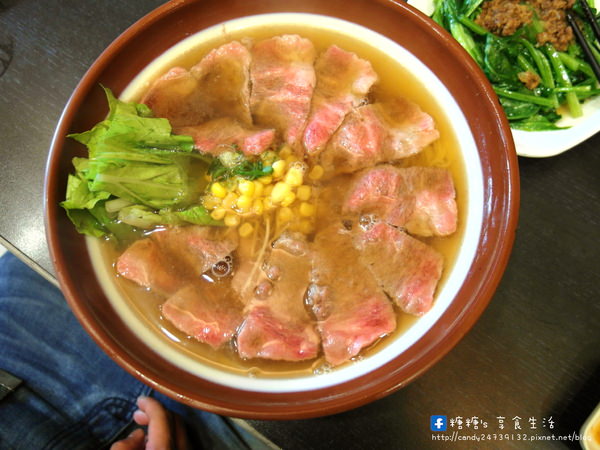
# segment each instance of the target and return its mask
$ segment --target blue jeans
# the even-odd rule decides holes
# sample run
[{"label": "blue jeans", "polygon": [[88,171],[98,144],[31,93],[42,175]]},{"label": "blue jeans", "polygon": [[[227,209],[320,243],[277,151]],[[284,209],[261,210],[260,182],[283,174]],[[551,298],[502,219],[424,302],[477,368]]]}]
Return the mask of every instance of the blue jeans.
[{"label": "blue jeans", "polygon": [[141,395],[150,395],[156,398],[167,408],[183,417],[195,448],[222,449],[243,449],[263,447],[260,443],[243,434],[226,418],[185,406],[153,390],[128,374],[101,351],[79,324],[68,307],[60,291],[12,255],[8,252],[0,258],[0,369],[20,378],[23,382],[0,401],[0,449],[99,449],[107,446],[131,430],[136,398]]}]

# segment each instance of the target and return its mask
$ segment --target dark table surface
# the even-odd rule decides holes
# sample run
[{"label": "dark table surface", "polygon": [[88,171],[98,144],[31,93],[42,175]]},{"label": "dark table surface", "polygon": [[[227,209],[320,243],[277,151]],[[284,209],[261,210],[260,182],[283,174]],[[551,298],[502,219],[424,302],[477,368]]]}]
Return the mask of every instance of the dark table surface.
[{"label": "dark table surface", "polygon": [[[360,408],[334,416],[300,421],[250,421],[251,425],[285,449],[350,448],[578,448],[580,444],[558,441],[559,436],[577,434],[584,421],[600,401],[600,183],[600,135],[595,136],[568,152],[549,159],[519,159],[521,183],[521,211],[515,246],[502,282],[479,322],[445,358],[412,384],[387,397]],[[44,232],[43,209],[43,184],[45,163],[53,131],[71,91],[90,64],[114,38],[141,16],[163,2],[156,0],[44,0],[0,0],[0,242],[53,282],[54,278]],[[430,415],[446,415],[448,420],[462,417],[463,426],[458,435],[489,435],[491,441],[450,443],[437,440],[430,430]],[[556,440],[522,441],[552,435]],[[498,417],[505,417],[504,429],[500,428]],[[478,430],[473,429],[473,418],[478,417]],[[515,419],[519,417],[521,429],[516,429]],[[448,431],[457,431],[456,421]]]}]

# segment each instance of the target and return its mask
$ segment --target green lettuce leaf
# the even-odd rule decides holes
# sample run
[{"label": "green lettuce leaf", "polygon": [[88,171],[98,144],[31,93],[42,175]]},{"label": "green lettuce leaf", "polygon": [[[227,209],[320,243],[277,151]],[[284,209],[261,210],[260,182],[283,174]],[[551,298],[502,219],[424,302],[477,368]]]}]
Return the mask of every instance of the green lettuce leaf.
[{"label": "green lettuce leaf", "polygon": [[180,211],[173,211],[169,209],[164,209],[156,211],[142,205],[133,205],[122,208],[119,212],[118,221],[139,228],[148,229],[163,225],[187,225],[191,224],[198,225],[203,225],[224,226],[223,221],[218,220],[214,220],[204,206],[199,205]]},{"label": "green lettuce leaf", "polygon": [[108,230],[94,217],[88,209],[66,209],[67,215],[76,228],[79,233],[95,237],[102,237],[108,234]]},{"label": "green lettuce leaf", "polygon": [[93,207],[88,209],[82,208],[65,208],[68,216],[75,226],[79,233],[95,237],[102,237],[109,236],[115,239],[119,242],[129,242],[141,236],[141,231],[130,225],[119,221],[114,218],[110,217],[105,208],[105,200],[97,202]]},{"label": "green lettuce leaf", "polygon": [[95,153],[104,153],[111,150],[125,150],[125,154],[133,151],[145,149],[159,153],[167,154],[171,152],[183,152],[190,153],[193,149],[193,139],[189,136],[172,134],[172,127],[167,119],[153,117],[152,111],[145,105],[141,104],[123,102],[117,99],[109,88],[103,88],[107,97],[109,108],[108,118],[94,126],[91,130],[81,133],[76,133],[69,136],[86,145],[90,151],[90,157],[94,157]]},{"label": "green lettuce leaf", "polygon": [[174,211],[167,209],[157,211],[142,205],[131,205],[121,209],[118,214],[118,221],[138,228],[149,229],[163,225],[171,225],[171,226],[191,224],[201,225],[224,226],[223,222],[212,219],[209,212],[201,205],[194,206],[188,209],[180,211]]},{"label": "green lettuce leaf", "polygon": [[[107,229],[94,216],[91,212],[99,203],[103,205],[103,202],[111,196],[109,192],[100,191],[94,192],[90,191],[88,181],[81,177],[81,171],[76,175],[69,175],[67,185],[66,199],[60,204],[66,211],[69,218],[74,224],[78,232],[95,237],[100,237],[107,234]],[[77,158],[76,167],[82,167],[83,158]]]},{"label": "green lettuce leaf", "polygon": [[92,191],[89,188],[89,182],[76,175],[69,175],[67,185],[66,200],[61,203],[62,207],[68,210],[75,209],[92,209],[99,201],[108,199],[111,195],[110,193],[102,190]]},{"label": "green lettuce leaf", "polygon": [[190,203],[192,191],[188,174],[190,161],[194,144],[191,136],[172,135],[172,129],[167,119],[153,117],[149,107],[134,103],[126,103],[116,99],[109,89],[105,89],[110,110],[107,118],[88,131],[69,135],[88,147],[89,157],[85,170],[80,170],[80,174],[90,181],[89,188],[91,192],[103,191],[130,201],[156,208],[175,206],[185,206]]},{"label": "green lettuce leaf", "polygon": [[136,203],[146,205],[155,208],[161,208],[186,204],[191,200],[190,196],[192,189],[188,184],[188,165],[185,160],[179,161],[171,160],[170,164],[161,164],[138,162],[114,162],[101,159],[91,162],[89,172],[90,190],[95,192],[106,191],[113,195]]},{"label": "green lettuce leaf", "polygon": [[178,225],[179,221],[175,215],[171,212],[166,211],[162,213],[142,205],[133,205],[122,208],[119,212],[118,217],[119,222],[125,223],[138,228],[145,229],[150,229],[162,225]]},{"label": "green lettuce leaf", "polygon": [[186,222],[198,225],[203,225],[224,226],[223,221],[217,221],[212,218],[209,213],[204,206],[198,205],[185,210],[176,212],[176,215],[181,219]]},{"label": "green lettuce leaf", "polygon": [[168,120],[154,117],[151,110],[146,105],[123,102],[114,97],[110,90],[105,88],[109,109],[108,117],[86,132],[69,135],[88,148],[88,158],[72,158],[75,174],[68,177],[66,198],[61,204],[80,233],[96,237],[109,236],[123,242],[131,240],[146,229],[162,225],[182,225],[190,223],[204,225],[223,225],[212,219],[204,207],[197,205],[207,167],[207,158],[193,151],[193,137],[173,134]]}]

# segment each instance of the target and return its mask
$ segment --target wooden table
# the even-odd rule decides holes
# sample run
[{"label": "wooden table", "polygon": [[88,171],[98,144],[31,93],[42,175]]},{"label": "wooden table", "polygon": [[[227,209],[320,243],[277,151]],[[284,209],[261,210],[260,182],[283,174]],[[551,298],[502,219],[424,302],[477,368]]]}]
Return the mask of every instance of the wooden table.
[{"label": "wooden table", "polygon": [[[521,214],[514,250],[505,275],[488,309],[467,336],[440,362],[418,380],[390,396],[353,411],[317,419],[283,422],[249,421],[257,429],[285,449],[376,448],[424,449],[429,448],[579,448],[579,443],[559,441],[557,437],[574,434],[600,400],[600,154],[600,134],[566,153],[549,159],[520,159],[521,183]],[[44,233],[43,208],[44,169],[50,140],[63,108],[76,83],[100,52],[133,21],[163,2],[156,0],[111,1],[107,0],[0,0],[0,242],[45,276],[55,282]],[[482,435],[491,439],[479,442],[463,441],[451,443],[435,440],[440,434],[430,431],[430,416],[444,414],[453,425],[445,435],[457,430],[456,417],[462,417],[463,427],[456,436]],[[556,441],[518,441],[553,435]],[[521,430],[515,430],[515,417],[520,417]],[[478,429],[474,431],[471,419],[478,417]],[[504,429],[500,430],[498,417],[504,417]]]}]

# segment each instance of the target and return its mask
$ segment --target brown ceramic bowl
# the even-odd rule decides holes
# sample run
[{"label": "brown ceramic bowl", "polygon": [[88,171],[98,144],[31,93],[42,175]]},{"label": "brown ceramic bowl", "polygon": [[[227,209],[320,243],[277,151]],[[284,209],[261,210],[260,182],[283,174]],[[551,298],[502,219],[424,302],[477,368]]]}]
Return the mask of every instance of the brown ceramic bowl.
[{"label": "brown ceramic bowl", "polygon": [[[105,50],[84,76],[71,97],[57,127],[49,157],[45,190],[47,236],[58,279],[69,304],[84,327],[104,351],[129,372],[148,385],[189,405],[225,415],[262,419],[293,419],[330,414],[353,408],[386,395],[404,386],[421,374],[447,353],[472,326],[488,304],[505,268],[513,241],[518,211],[518,167],[510,130],[494,94],[483,74],[456,42],[428,18],[401,2],[364,0],[287,0],[220,0],[188,1],[168,2],[141,19],[126,31]],[[331,376],[272,381],[250,380],[244,384],[213,372],[206,376],[159,349],[132,329],[130,319],[123,317],[103,289],[92,266],[85,239],[76,232],[59,205],[64,198],[67,176],[72,170],[71,157],[82,154],[82,148],[72,140],[66,139],[67,134],[89,129],[106,115],[105,99],[99,85],[108,86],[119,96],[141,70],[165,51],[191,35],[226,21],[270,13],[317,14],[324,22],[341,20],[348,24],[347,32],[366,36],[375,35],[373,45],[394,45],[414,59],[415,75],[442,92],[439,97],[448,97],[445,108],[461,146],[466,167],[469,202],[462,253],[433,310],[418,321],[422,325],[411,340],[400,340],[389,345],[373,358],[366,358]]]}]

